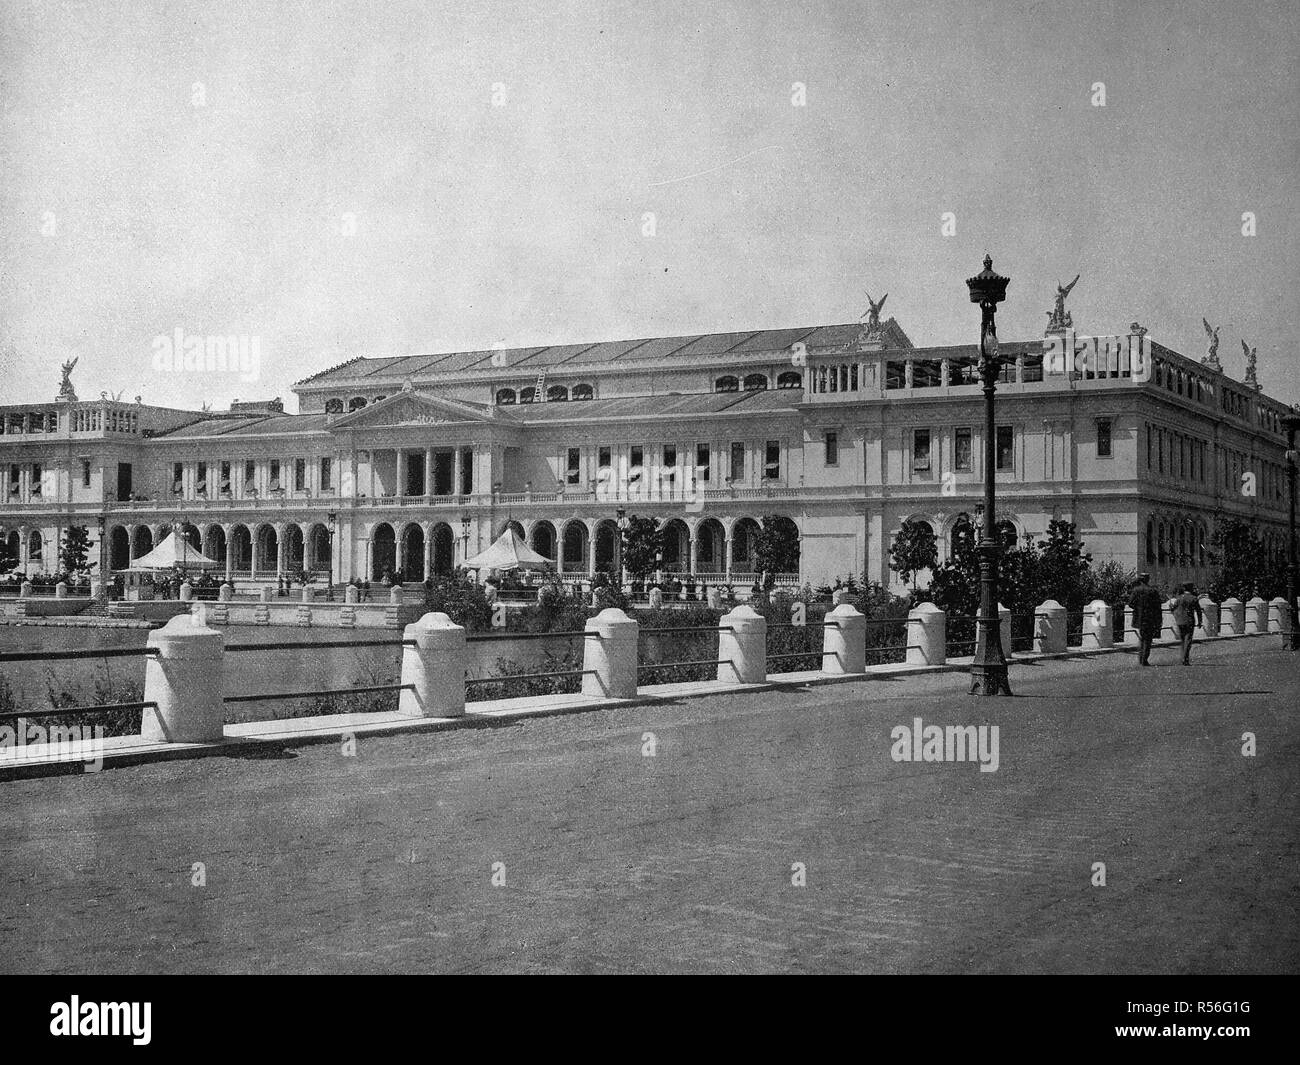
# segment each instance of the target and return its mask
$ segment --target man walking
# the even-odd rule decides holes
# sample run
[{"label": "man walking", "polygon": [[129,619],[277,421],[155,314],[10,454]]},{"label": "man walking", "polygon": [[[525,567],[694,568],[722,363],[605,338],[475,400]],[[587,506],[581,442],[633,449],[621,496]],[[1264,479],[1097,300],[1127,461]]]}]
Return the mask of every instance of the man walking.
[{"label": "man walking", "polygon": [[1172,599],[1167,604],[1172,611],[1175,629],[1181,644],[1183,665],[1190,665],[1190,652],[1193,641],[1195,626],[1203,623],[1203,616],[1193,584],[1189,582],[1183,585],[1181,592]]},{"label": "man walking", "polygon": [[1138,661],[1140,666],[1149,666],[1149,658],[1153,640],[1159,635],[1161,629],[1163,604],[1159,593],[1150,586],[1150,574],[1140,573],[1137,579],[1137,585],[1131,595],[1130,604],[1134,612],[1134,625],[1137,631],[1139,640],[1139,656]]}]

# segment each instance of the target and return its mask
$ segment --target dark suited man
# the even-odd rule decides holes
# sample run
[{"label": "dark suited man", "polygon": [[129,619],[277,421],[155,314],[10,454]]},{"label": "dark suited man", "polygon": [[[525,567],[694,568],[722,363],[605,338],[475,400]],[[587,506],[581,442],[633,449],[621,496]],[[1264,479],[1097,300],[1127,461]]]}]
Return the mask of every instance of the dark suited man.
[{"label": "dark suited man", "polygon": [[1134,610],[1134,625],[1139,637],[1139,666],[1149,666],[1149,658],[1153,640],[1159,635],[1161,629],[1163,602],[1159,593],[1151,587],[1149,574],[1143,573],[1137,577],[1137,585],[1131,595],[1129,604]]},{"label": "dark suited man", "polygon": [[1182,588],[1179,594],[1169,601],[1168,605],[1172,612],[1176,632],[1180,640],[1182,651],[1182,665],[1190,665],[1190,652],[1193,641],[1195,626],[1203,623],[1202,611],[1192,583],[1187,583]]}]

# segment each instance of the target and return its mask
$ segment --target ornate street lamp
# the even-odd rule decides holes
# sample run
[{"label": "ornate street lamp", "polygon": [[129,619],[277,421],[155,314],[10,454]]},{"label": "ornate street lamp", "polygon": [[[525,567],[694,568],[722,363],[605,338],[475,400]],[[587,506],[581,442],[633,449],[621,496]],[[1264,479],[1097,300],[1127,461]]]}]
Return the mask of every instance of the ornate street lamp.
[{"label": "ornate street lamp", "polygon": [[1288,590],[1289,631],[1287,645],[1290,650],[1300,650],[1300,613],[1297,608],[1297,598],[1300,593],[1300,563],[1297,556],[1297,468],[1300,464],[1300,455],[1297,451],[1296,437],[1300,427],[1300,406],[1295,406],[1280,420],[1287,435],[1287,449],[1286,453],[1289,499]]},{"label": "ornate street lamp", "polygon": [[619,507],[616,511],[616,522],[618,530],[618,542],[617,546],[618,554],[617,566],[618,584],[618,589],[621,594],[624,581],[624,571],[623,564],[625,545],[625,539],[630,523],[627,517],[625,508]]},{"label": "ornate street lamp", "polygon": [[327,524],[330,547],[330,568],[327,583],[327,602],[334,602],[333,584],[336,548],[335,543],[335,536],[337,528],[337,513],[330,511],[327,515]]},{"label": "ornate street lamp", "polygon": [[981,580],[979,639],[971,670],[972,681],[970,693],[986,696],[1010,695],[1006,660],[1001,646],[997,591],[997,566],[999,547],[996,537],[995,503],[996,439],[994,399],[997,379],[1002,365],[996,334],[995,319],[996,305],[1004,300],[1009,279],[993,272],[991,256],[985,255],[983,272],[967,280],[971,302],[980,305],[982,318],[978,369],[982,378],[985,403],[983,531],[979,547]]}]

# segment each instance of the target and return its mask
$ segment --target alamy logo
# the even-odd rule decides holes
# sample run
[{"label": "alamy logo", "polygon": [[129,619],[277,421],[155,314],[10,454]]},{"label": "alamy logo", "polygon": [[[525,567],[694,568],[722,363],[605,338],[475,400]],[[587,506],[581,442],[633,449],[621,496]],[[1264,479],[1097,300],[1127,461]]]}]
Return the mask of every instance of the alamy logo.
[{"label": "alamy logo", "polygon": [[55,1036],[131,1036],[134,1045],[149,1045],[151,1038],[151,1003],[101,1002],[83,1002],[74,994],[68,1002],[55,1002],[51,1007],[50,1033]]},{"label": "alamy logo", "polygon": [[900,725],[891,729],[891,758],[897,762],[980,762],[980,772],[996,772],[999,766],[999,726],[972,725],[926,726],[920,717],[913,719],[912,726]]},{"label": "alamy logo", "polygon": [[1044,340],[1044,368],[1046,373],[1060,375],[1070,370],[1086,378],[1126,377],[1137,383],[1149,381],[1152,371],[1152,350],[1150,338],[1145,331],[1125,336],[1109,336],[1105,337],[1078,335],[1070,329],[1062,333],[1050,335]]},{"label": "alamy logo", "polygon": [[243,335],[209,335],[187,334],[181,326],[177,326],[172,335],[160,334],[152,341],[152,365],[154,370],[161,372],[221,372],[238,373],[242,382],[254,382],[260,378],[261,344],[260,337]]}]

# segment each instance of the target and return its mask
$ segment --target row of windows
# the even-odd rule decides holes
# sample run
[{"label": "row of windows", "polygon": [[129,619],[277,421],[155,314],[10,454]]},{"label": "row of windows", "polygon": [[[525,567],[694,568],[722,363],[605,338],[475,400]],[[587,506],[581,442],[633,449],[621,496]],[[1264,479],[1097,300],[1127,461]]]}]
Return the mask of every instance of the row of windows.
[{"label": "row of windows", "polygon": [[[1214,388],[1210,381],[1199,374],[1174,366],[1161,359],[1154,359],[1153,378],[1157,387],[1162,387],[1181,396],[1208,404],[1212,399]],[[1227,409],[1223,402],[1226,391],[1221,394],[1221,406]]]},{"label": "row of windows", "polygon": [[[752,373],[741,378],[733,375],[724,375],[714,380],[714,392],[736,392],[742,389],[746,391],[760,391],[769,389],[769,377],[762,373]],[[788,371],[777,375],[777,389],[802,389],[802,375],[796,372]]]},{"label": "row of windows", "polygon": [[1146,530],[1146,556],[1148,564],[1203,567],[1207,565],[1207,529],[1204,523],[1182,519],[1167,521],[1148,520]]},{"label": "row of windows", "polygon": [[[254,494],[258,489],[257,460],[243,460],[242,471],[238,464],[227,461],[212,464],[200,460],[195,467],[195,492],[200,495],[229,496],[233,494],[233,477],[242,472],[243,495]],[[267,490],[272,493],[286,490],[303,491],[308,488],[308,459],[298,458],[286,464],[277,459],[271,459],[267,464]],[[333,491],[333,465],[331,457],[322,457],[316,460],[318,464],[318,491]],[[184,488],[184,463],[175,461],[172,465],[172,493],[180,495]]]},{"label": "row of windows", "polygon": [[[676,445],[666,444],[658,449],[660,457],[658,475],[661,481],[673,484],[679,471],[685,472],[679,463],[683,457]],[[745,481],[748,449],[744,442],[732,442],[728,452],[728,482]],[[710,444],[697,444],[695,451],[694,478],[702,483],[712,483],[714,479],[713,450]],[[627,479],[629,486],[641,483],[646,476],[646,447],[633,444],[628,450]],[[763,479],[778,480],[781,476],[781,441],[769,440],[764,445]],[[569,447],[565,456],[565,484],[577,486],[582,483],[582,448]],[[608,478],[613,468],[613,450],[611,445],[601,445],[595,450],[598,476]]]},{"label": "row of windows", "polygon": [[[932,449],[933,441],[932,430],[928,428],[920,428],[912,430],[912,471],[927,473],[932,470]],[[953,468],[957,472],[972,472],[973,430],[969,427],[955,427],[954,432]],[[996,427],[995,452],[996,470],[1014,470],[1014,428],[1009,425],[1000,425]]]},{"label": "row of windows", "polygon": [[[570,389],[563,385],[553,385],[546,389],[545,398],[546,402],[584,401],[594,399],[594,389],[592,385],[583,383],[575,385]],[[503,388],[494,393],[496,405],[531,404],[538,401],[538,391],[533,385],[519,389]]]},{"label": "row of windows", "polygon": [[[957,358],[946,360],[925,359],[887,360],[885,366],[885,389],[941,387],[945,382],[945,373],[949,386],[980,384],[978,361],[973,358]],[[1001,383],[1038,382],[1044,379],[1044,358],[1042,352],[1025,354],[1014,360],[1003,360],[998,379]]]},{"label": "row of windows", "polygon": [[1205,441],[1148,424],[1146,428],[1146,469],[1191,481],[1206,483],[1208,445]]}]

